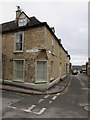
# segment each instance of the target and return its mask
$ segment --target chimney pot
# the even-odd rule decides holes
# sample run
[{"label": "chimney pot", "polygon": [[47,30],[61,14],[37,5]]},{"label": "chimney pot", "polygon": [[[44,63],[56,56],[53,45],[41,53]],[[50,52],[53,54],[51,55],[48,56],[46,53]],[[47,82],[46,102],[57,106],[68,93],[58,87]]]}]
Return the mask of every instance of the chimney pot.
[{"label": "chimney pot", "polygon": [[16,15],[16,21],[21,13],[21,9],[20,6],[17,6]]},{"label": "chimney pot", "polygon": [[55,28],[53,27],[51,27],[52,32],[55,33]]}]

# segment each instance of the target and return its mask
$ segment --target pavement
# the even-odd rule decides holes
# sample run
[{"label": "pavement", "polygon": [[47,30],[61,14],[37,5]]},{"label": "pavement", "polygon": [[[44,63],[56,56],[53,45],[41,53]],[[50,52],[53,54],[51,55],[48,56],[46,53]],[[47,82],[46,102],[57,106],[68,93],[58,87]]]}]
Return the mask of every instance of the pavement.
[{"label": "pavement", "polygon": [[24,88],[16,86],[13,85],[13,86],[5,84],[4,82],[4,84],[0,84],[0,89],[3,90],[15,92],[27,94],[32,94],[41,95],[50,94],[54,94],[62,92],[68,85],[69,82],[71,78],[71,75],[70,74],[68,75],[62,80],[60,80],[57,84],[50,88],[46,90],[41,90],[43,91],[39,90],[41,91],[32,89]]}]

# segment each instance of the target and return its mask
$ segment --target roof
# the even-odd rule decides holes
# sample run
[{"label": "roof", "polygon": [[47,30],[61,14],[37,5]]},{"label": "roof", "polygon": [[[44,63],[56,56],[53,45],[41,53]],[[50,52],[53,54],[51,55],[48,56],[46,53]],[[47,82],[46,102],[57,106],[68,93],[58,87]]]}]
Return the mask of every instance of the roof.
[{"label": "roof", "polygon": [[66,53],[67,55],[67,52],[64,48],[60,42],[60,41],[56,36],[52,30],[46,22],[41,22],[35,17],[34,16],[29,18],[24,12],[21,13],[24,13],[29,20],[29,22],[25,25],[27,26],[24,26],[18,27],[18,23],[17,20],[15,20],[1,24],[0,23],[0,28],[3,28],[1,29],[0,29],[0,33],[5,33],[17,30],[22,29],[30,28],[35,27],[42,26],[46,26],[49,30],[51,33],[52,34],[53,34],[59,44]]},{"label": "roof", "polygon": [[[34,17],[31,17],[29,18],[30,20],[27,24],[26,26],[18,27],[17,21],[16,20],[12,21],[6,23],[0,24],[0,27],[2,24],[2,33],[11,31],[22,28],[25,27],[23,28],[30,27],[37,25],[40,25],[42,23]],[[0,32],[1,32],[1,31],[0,30]]]}]

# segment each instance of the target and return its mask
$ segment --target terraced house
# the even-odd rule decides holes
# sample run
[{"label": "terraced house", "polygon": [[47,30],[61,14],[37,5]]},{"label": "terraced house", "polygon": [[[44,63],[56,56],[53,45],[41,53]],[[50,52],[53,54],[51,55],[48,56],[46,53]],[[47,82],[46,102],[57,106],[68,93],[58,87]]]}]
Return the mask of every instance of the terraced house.
[{"label": "terraced house", "polygon": [[2,24],[2,45],[3,61],[3,65],[2,69],[3,73],[2,75],[5,82],[6,81],[10,83],[37,89],[47,89],[64,77],[69,73],[70,57],[70,56],[61,43],[61,39],[58,39],[55,34],[55,30],[54,28],[50,28],[48,24],[45,22],[41,22],[34,17],[29,17],[24,13],[26,12],[21,11],[20,7],[18,5],[16,13],[16,19],[13,21],[12,21],[5,23]]}]

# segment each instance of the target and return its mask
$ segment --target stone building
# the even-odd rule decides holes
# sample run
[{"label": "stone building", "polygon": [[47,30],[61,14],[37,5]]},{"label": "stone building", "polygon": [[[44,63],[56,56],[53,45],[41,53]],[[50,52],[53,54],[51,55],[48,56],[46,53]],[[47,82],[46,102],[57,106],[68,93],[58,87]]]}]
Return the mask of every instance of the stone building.
[{"label": "stone building", "polygon": [[88,58],[88,62],[86,64],[86,74],[90,76],[90,58]]},{"label": "stone building", "polygon": [[20,7],[18,5],[18,8],[16,12],[16,19],[13,21],[12,21],[5,23],[2,24],[2,50],[3,58],[2,68],[3,72],[2,76],[4,77],[4,82],[9,82],[9,83],[23,86],[27,86],[31,88],[40,89],[47,89],[53,85],[53,84],[57,83],[60,79],[61,78],[65,77],[68,72],[69,74],[69,67],[70,55],[68,55],[68,53],[64,48],[61,43],[61,40],[56,37],[54,28],[50,28],[48,24],[45,22],[41,22],[34,17],[29,17],[24,13],[26,12],[21,11]]}]

